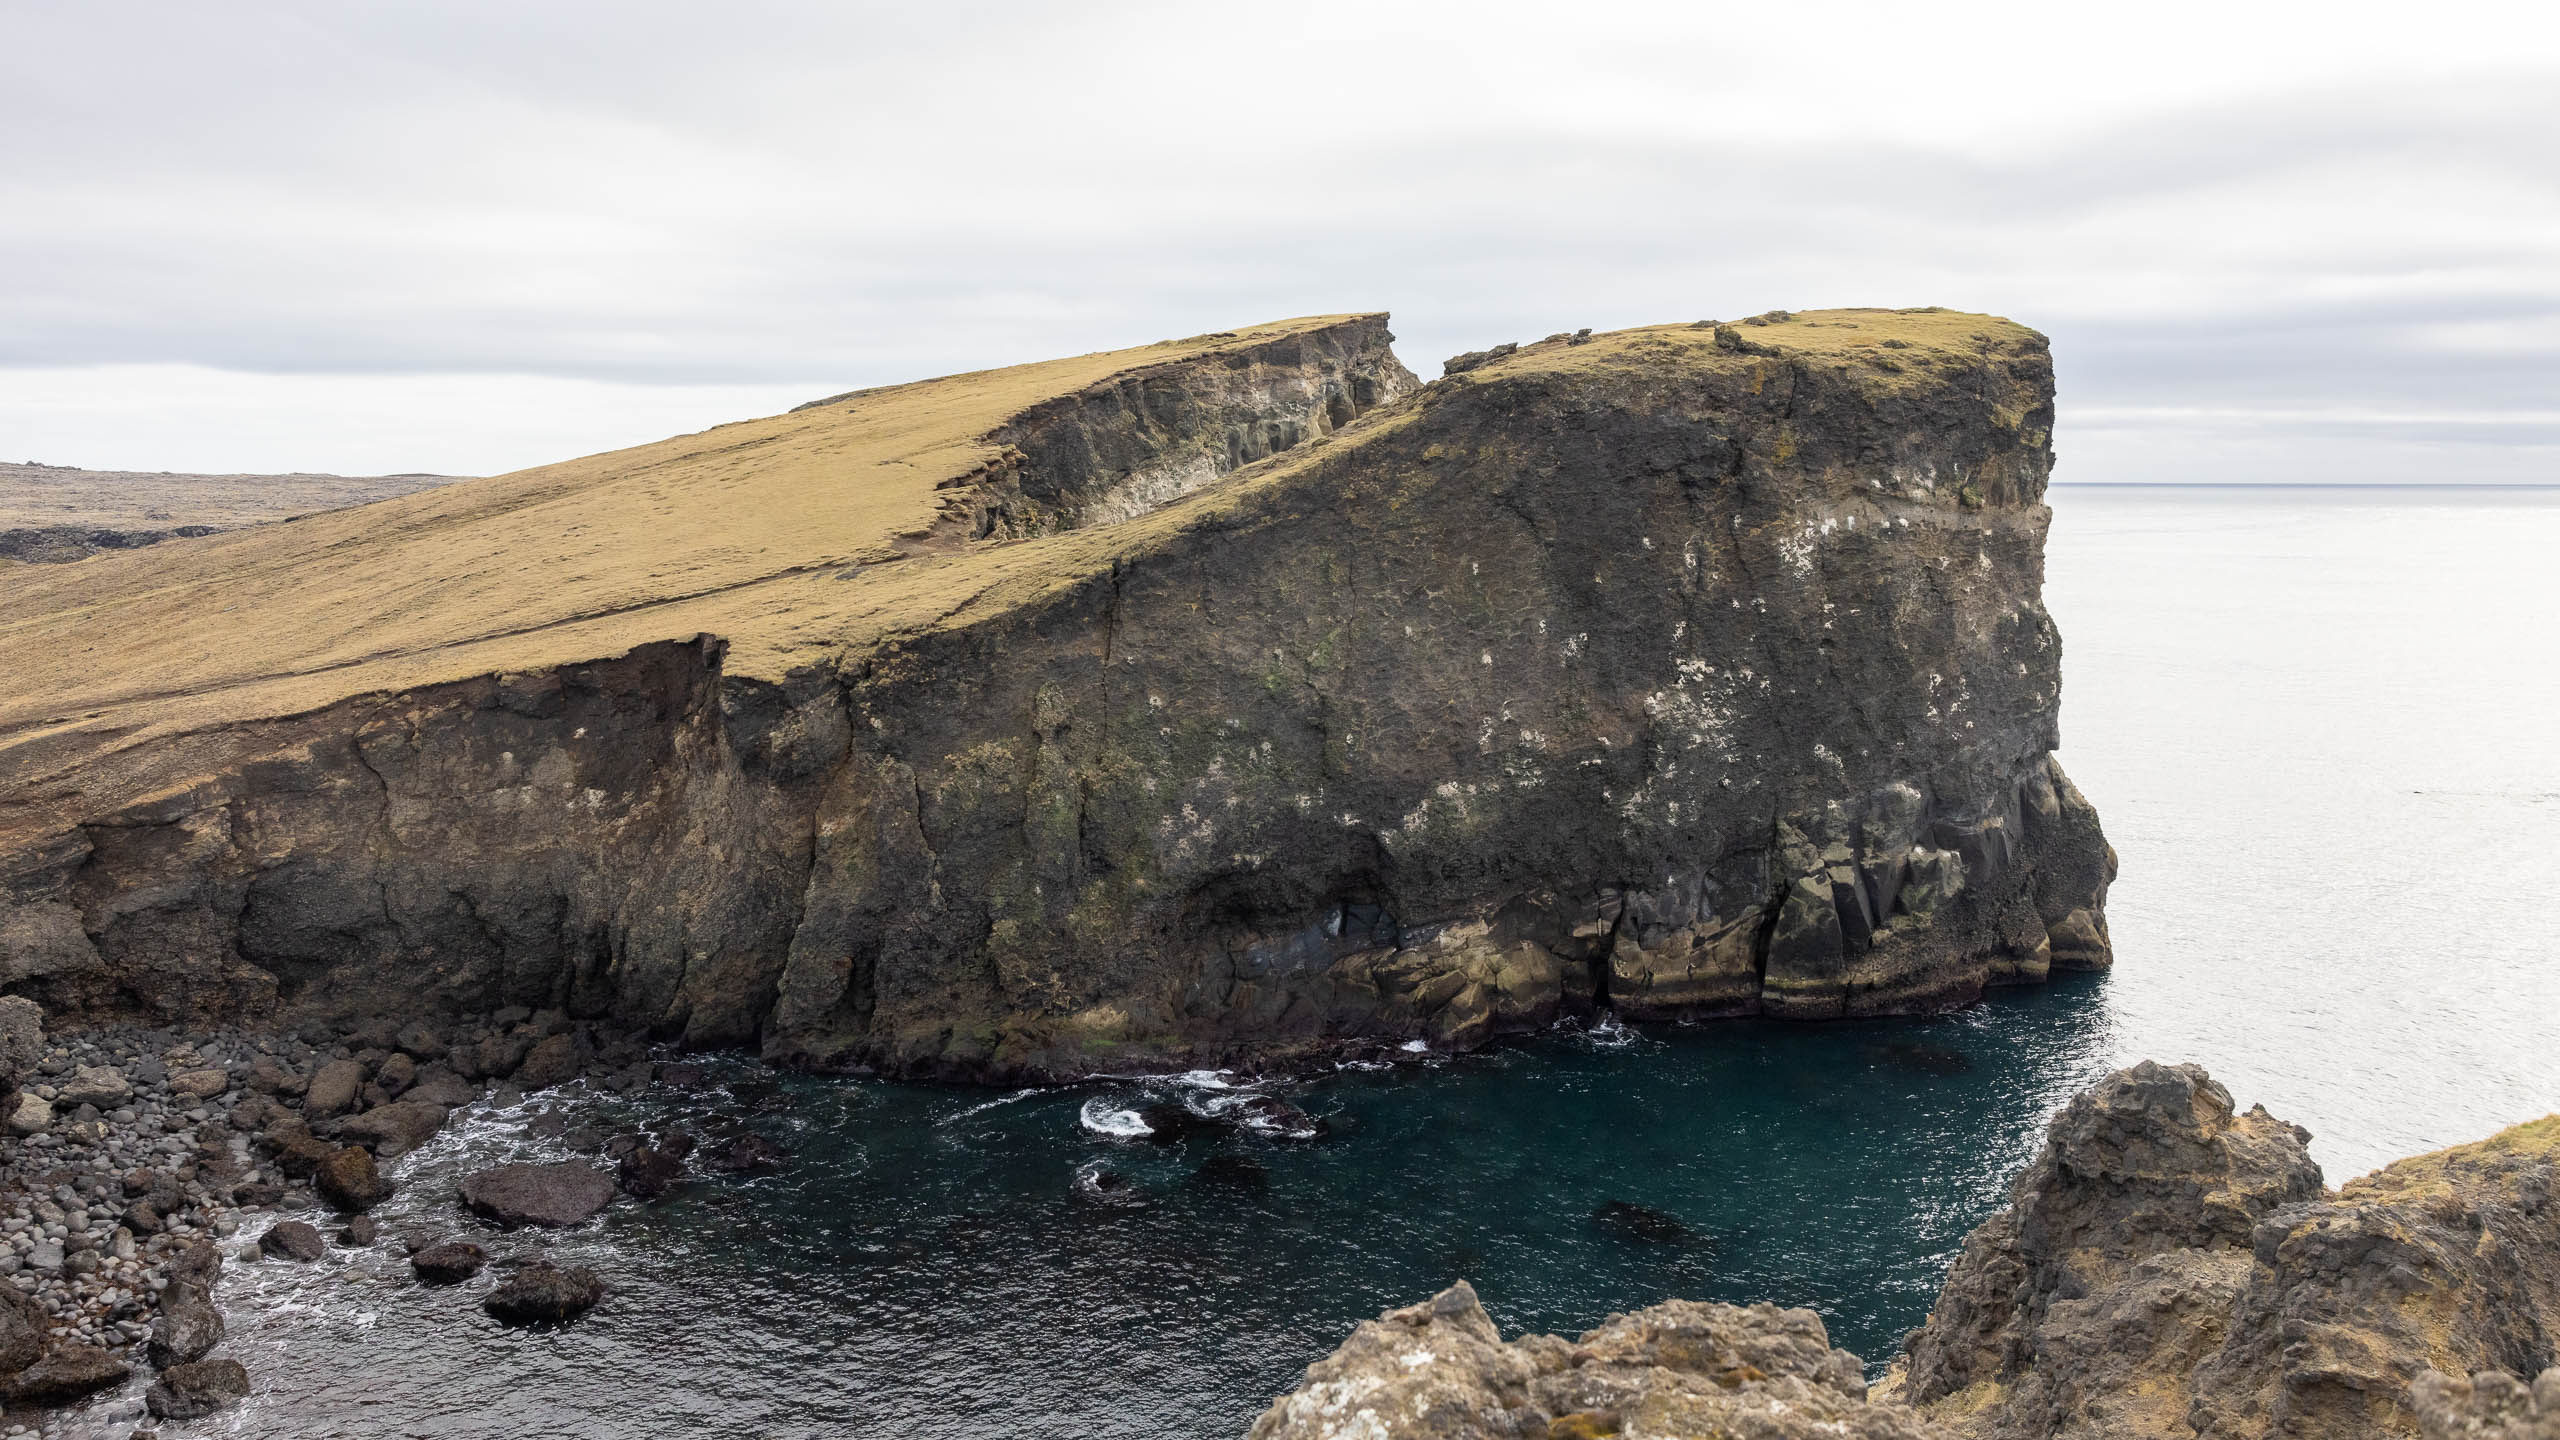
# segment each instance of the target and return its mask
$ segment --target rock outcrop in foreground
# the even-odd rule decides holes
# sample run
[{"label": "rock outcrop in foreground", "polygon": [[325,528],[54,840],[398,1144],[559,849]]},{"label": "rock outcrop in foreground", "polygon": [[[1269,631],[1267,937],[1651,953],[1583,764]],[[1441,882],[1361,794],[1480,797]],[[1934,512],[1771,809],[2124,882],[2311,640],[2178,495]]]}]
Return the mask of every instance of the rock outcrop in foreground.
[{"label": "rock outcrop in foreground", "polygon": [[2513,1128],[2484,1141],[2399,1162],[2329,1194],[2302,1146],[2308,1135],[2257,1110],[2235,1116],[2231,1096],[2196,1067],[2144,1065],[2116,1074],[2063,1110],[2038,1161],[2018,1179],[2011,1207],[1971,1235],[1927,1325],[1912,1338],[1899,1391],[1965,1435],[2000,1440],[2107,1434],[2138,1437],[2403,1436],[2419,1433],[2411,1386],[2431,1370],[2535,1376],[2553,1363],[2560,1329],[2560,1211],[2551,1204],[2560,1115]]},{"label": "rock outcrop in foreground", "polygon": [[1858,1358],[1830,1346],[1821,1320],[1810,1311],[1673,1301],[1611,1320],[1574,1341],[1538,1334],[1505,1344],[1470,1286],[1461,1281],[1430,1301],[1364,1321],[1340,1351],[1309,1368],[1306,1381],[1255,1422],[1248,1440],[1475,1440],[1590,1440],[1594,1437],[1750,1437],[1754,1440],[1936,1440],[1942,1434],[1902,1406],[1871,1404]]},{"label": "rock outcrop in foreground", "polygon": [[281,1009],[341,1020],[552,1008],[801,1063],[987,1079],[1224,1060],[1419,1038],[1460,1046],[1606,1005],[1632,1016],[1841,1016],[1931,1010],[2109,958],[2102,905],[2114,864],[2090,808],[2053,764],[2060,646],[2040,598],[2053,376],[2044,339],[2007,321],[1943,312],[1846,311],[1552,338],[1416,389],[1377,315],[1324,318],[862,393],[652,446],[41,573],[0,603],[0,981],[59,1016],[198,1025]]},{"label": "rock outcrop in foreground", "polygon": [[1540,1335],[1503,1346],[1467,1286],[1366,1324],[1255,1425],[1251,1440],[1495,1440],[1613,1434],[1657,1440],[1837,1434],[1994,1440],[2336,1440],[2560,1437],[2560,1211],[2551,1204],[2560,1115],[2401,1163],[2327,1193],[2298,1129],[2255,1109],[2243,1115],[2200,1068],[2146,1063],[2110,1076],[2057,1115],[2042,1154],[2015,1182],[2011,1205],[1970,1236],[1930,1318],[1872,1394],[1854,1357],[1830,1350],[1812,1313],[1673,1301],[1609,1321],[1574,1344]]}]

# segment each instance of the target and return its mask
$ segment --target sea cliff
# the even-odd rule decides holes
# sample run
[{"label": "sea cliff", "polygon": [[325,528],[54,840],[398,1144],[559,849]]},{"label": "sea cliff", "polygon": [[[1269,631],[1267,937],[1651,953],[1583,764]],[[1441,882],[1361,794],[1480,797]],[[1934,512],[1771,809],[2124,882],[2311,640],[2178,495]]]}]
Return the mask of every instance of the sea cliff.
[{"label": "sea cliff", "polygon": [[2114,864],[2091,810],[2054,763],[2060,644],[2040,601],[2053,374],[2044,339],[2007,321],[1940,311],[1841,311],[1551,337],[1419,387],[1388,350],[1384,316],[1328,317],[831,398],[784,416],[257,530],[58,568],[0,600],[0,659],[22,683],[0,708],[0,984],[58,1016],[195,1026],[278,1012],[335,1019],[556,1008],[698,1045],[751,1045],[790,1063],[984,1079],[1251,1059],[1416,1040],[1457,1047],[1607,1006],[1630,1016],[1835,1016],[1928,1011],[2109,958],[2102,905]]}]

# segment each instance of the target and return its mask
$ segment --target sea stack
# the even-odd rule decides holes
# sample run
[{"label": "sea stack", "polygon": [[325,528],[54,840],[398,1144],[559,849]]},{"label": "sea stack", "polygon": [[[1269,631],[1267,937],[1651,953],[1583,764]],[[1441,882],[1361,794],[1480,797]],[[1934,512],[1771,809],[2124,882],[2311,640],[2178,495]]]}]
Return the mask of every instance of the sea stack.
[{"label": "sea stack", "polygon": [[281,1011],[343,1020],[552,1007],[809,1065],[984,1080],[1416,1041],[1460,1047],[1570,1014],[1847,1016],[1928,1011],[2109,958],[2102,904],[2114,865],[2091,810],[2054,763],[2060,644],[2040,599],[2053,375],[2044,338],[2002,319],[1940,311],[1847,310],[1568,335],[1477,357],[1423,387],[1392,356],[1384,315],[1331,316],[864,392],[658,444],[45,572],[1,596],[0,966],[56,1015],[198,1026]]}]

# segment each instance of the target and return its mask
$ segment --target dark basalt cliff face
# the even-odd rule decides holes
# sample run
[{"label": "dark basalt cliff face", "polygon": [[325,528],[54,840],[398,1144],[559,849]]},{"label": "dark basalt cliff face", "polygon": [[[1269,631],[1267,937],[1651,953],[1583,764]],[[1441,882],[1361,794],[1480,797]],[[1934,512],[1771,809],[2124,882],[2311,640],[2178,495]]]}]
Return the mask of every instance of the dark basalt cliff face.
[{"label": "dark basalt cliff face", "polygon": [[[767,587],[894,619],[843,625],[823,661],[740,669],[722,632],[634,645],[621,653],[100,740],[37,728],[0,753],[0,983],[63,1016],[127,1014],[197,1022],[280,1007],[343,1015],[554,1005],[804,1063],[983,1078],[1247,1058],[1415,1037],[1458,1046],[1606,1005],[1632,1015],[1860,1015],[1933,1009],[2108,958],[2102,903],[2114,864],[2090,809],[2053,764],[2060,645],[2039,600],[2052,373],[2041,336],[1985,317],[1858,310],[1745,328],[1676,326],[1534,345],[1413,393],[1376,316],[1110,377],[1007,415],[940,487],[939,519],[859,566],[796,569]],[[114,762],[70,764],[76,738]]]}]

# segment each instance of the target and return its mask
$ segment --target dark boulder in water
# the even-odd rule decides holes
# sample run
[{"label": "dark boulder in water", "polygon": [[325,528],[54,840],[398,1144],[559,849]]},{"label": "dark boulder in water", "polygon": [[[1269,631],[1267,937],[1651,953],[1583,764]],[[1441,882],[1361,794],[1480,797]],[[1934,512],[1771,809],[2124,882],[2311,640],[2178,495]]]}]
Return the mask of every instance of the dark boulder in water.
[{"label": "dark boulder in water", "polygon": [[190,1420],[214,1414],[247,1396],[251,1387],[246,1369],[235,1359],[214,1359],[170,1366],[146,1393],[145,1404],[154,1417],[165,1420]]},{"label": "dark boulder in water", "polygon": [[1189,1137],[1215,1134],[1222,1128],[1217,1121],[1195,1113],[1184,1106],[1173,1102],[1160,1102],[1140,1107],[1136,1112],[1141,1122],[1148,1127],[1150,1142],[1158,1144],[1175,1144]]},{"label": "dark boulder in water", "polygon": [[1091,1169],[1077,1172],[1074,1183],[1074,1190],[1080,1197],[1097,1204],[1115,1208],[1133,1208],[1146,1205],[1148,1201],[1143,1190],[1127,1177],[1109,1169]]},{"label": "dark boulder in water", "polygon": [[604,1297],[604,1285],[592,1269],[559,1267],[543,1260],[528,1264],[484,1299],[483,1309],[503,1323],[522,1324],[566,1321],[587,1312]]},{"label": "dark boulder in water", "polygon": [[169,1281],[159,1298],[160,1313],[151,1326],[146,1352],[152,1365],[163,1368],[200,1360],[221,1342],[225,1333],[224,1319],[203,1289],[184,1280]]},{"label": "dark boulder in water", "polygon": [[642,1144],[622,1157],[617,1174],[618,1183],[625,1192],[641,1199],[655,1199],[665,1194],[684,1175],[686,1159],[696,1147],[691,1135],[677,1132],[654,1144]]},{"label": "dark boulder in water", "polygon": [[389,1197],[393,1188],[381,1176],[373,1155],[360,1146],[341,1146],[318,1165],[312,1175],[314,1187],[333,1207],[345,1213],[359,1214]]},{"label": "dark boulder in water", "polygon": [[1238,1102],[1223,1114],[1248,1131],[1269,1138],[1299,1141],[1316,1139],[1326,1132],[1326,1124],[1288,1101],[1266,1096],[1257,1096]]},{"label": "dark boulder in water", "polygon": [[582,1161],[551,1164],[517,1164],[501,1166],[469,1176],[461,1183],[460,1196],[469,1209],[507,1229],[529,1226],[564,1227],[581,1223],[607,1207],[617,1190],[612,1176]]},{"label": "dark boulder in water", "polygon": [[131,1374],[129,1365],[99,1347],[84,1345],[59,1346],[0,1385],[0,1398],[11,1405],[61,1405],[124,1381]]},{"label": "dark boulder in water", "polygon": [[713,1144],[703,1154],[701,1163],[705,1169],[722,1174],[767,1174],[779,1171],[788,1160],[788,1152],[778,1143],[764,1136],[750,1132],[739,1134]]},{"label": "dark boulder in water", "polygon": [[1596,1227],[1625,1239],[1650,1245],[1687,1247],[1696,1244],[1700,1238],[1689,1226],[1675,1217],[1654,1208],[1621,1200],[1611,1200],[1592,1211],[1591,1221]]},{"label": "dark boulder in water", "polygon": [[410,1258],[412,1266],[419,1279],[431,1284],[453,1284],[471,1278],[486,1265],[490,1255],[483,1247],[468,1241],[449,1241],[420,1250]]},{"label": "dark boulder in water", "polygon": [[317,1262],[326,1252],[326,1240],[316,1228],[304,1222],[287,1220],[276,1223],[259,1238],[259,1248],[265,1255],[306,1263]]}]

